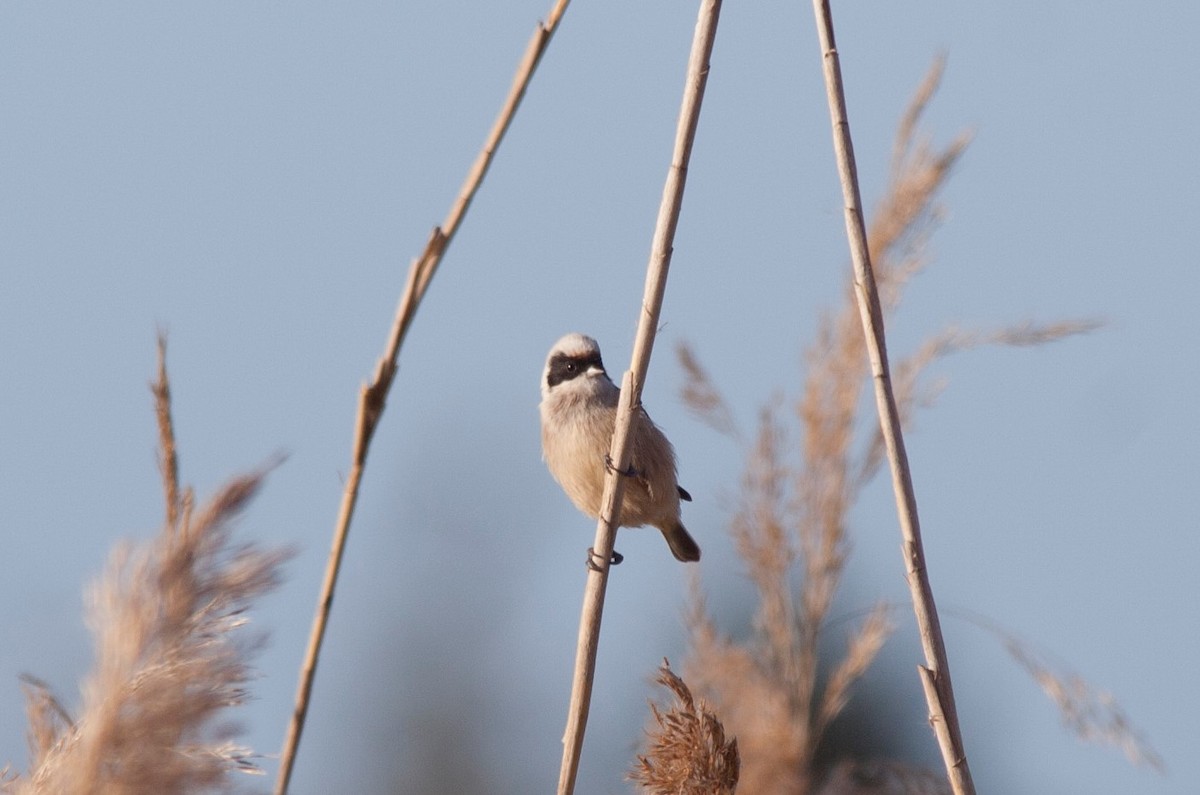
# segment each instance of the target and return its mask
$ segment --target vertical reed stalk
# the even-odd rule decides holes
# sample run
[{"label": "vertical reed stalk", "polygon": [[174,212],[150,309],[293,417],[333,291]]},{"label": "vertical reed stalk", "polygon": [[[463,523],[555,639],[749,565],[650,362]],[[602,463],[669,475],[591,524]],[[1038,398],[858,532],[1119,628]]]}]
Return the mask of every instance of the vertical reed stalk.
[{"label": "vertical reed stalk", "polygon": [[294,709],[283,747],[275,793],[281,795],[287,792],[309,705],[316,668],[332,605],[333,597],[370,444],[396,372],[399,351],[421,301],[448,245],[457,231],[517,110],[532,77],[570,0],[556,0],[547,21],[538,24],[518,67],[509,93],[443,224],[434,228],[422,254],[412,262],[385,350],[377,365],[373,380],[361,389],[353,443],[352,464],[346,482],[308,645],[302,665]]},{"label": "vertical reed stalk", "polygon": [[[641,395],[658,324],[693,143],[698,123],[721,4],[720,0],[702,0],[690,55],[671,165],[666,180],[655,229],[631,366],[623,378],[610,455],[616,470],[625,471],[629,466]],[[564,749],[558,789],[559,795],[571,795],[574,790],[590,702],[609,564],[615,541],[624,483],[611,468],[607,477],[593,551],[596,568],[590,569],[585,589],[569,713],[563,741]]]},{"label": "vertical reed stalk", "polygon": [[964,749],[956,711],[947,656],[923,552],[914,488],[904,445],[900,416],[890,377],[881,304],[870,259],[829,0],[813,0],[833,131],[835,153],[844,196],[846,225],[854,272],[854,285],[873,378],[881,432],[891,469],[910,589],[926,661],[919,669],[933,727],[954,794],[971,795],[975,792]]}]

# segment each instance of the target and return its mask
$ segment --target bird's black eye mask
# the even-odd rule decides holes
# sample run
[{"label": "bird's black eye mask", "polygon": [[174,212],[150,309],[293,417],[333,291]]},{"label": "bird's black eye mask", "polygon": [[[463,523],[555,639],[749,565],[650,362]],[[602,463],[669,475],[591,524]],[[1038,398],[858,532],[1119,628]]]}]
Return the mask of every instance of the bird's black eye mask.
[{"label": "bird's black eye mask", "polygon": [[547,387],[551,388],[565,381],[573,379],[586,372],[590,367],[594,366],[602,370],[604,369],[600,354],[598,352],[579,356],[571,356],[565,353],[557,353],[551,358],[547,373]]}]

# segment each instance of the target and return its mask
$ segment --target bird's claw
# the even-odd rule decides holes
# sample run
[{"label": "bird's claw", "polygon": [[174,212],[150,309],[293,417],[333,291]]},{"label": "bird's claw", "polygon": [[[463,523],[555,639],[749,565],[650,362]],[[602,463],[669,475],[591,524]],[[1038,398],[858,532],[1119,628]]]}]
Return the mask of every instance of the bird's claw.
[{"label": "bird's claw", "polygon": [[606,469],[627,477],[638,477],[640,473],[634,467],[631,463],[626,469],[622,470],[617,468],[612,459],[610,454],[606,453],[605,456],[605,461]]},{"label": "bird's claw", "polygon": [[[603,569],[598,565],[597,560],[604,560],[594,550],[594,548],[587,548],[588,555],[586,563],[588,569],[599,572]],[[620,564],[624,558],[622,554],[614,550],[611,555],[609,562],[610,567]]]}]

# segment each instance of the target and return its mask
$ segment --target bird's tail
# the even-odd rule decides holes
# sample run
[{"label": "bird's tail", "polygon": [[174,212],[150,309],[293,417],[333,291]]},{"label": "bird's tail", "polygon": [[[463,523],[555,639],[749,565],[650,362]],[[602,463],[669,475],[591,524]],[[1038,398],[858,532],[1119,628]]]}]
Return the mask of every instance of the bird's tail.
[{"label": "bird's tail", "polygon": [[700,561],[701,551],[697,543],[682,524],[677,520],[672,523],[659,528],[663,534],[675,558],[682,562],[691,562]]}]

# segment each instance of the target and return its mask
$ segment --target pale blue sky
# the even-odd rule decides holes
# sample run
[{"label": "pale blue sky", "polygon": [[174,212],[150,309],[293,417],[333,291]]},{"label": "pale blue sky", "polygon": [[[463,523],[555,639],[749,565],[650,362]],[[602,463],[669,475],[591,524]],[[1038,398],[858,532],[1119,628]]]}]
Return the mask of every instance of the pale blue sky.
[{"label": "pale blue sky", "polygon": [[[203,493],[282,450],[291,454],[241,523],[243,537],[300,546],[285,584],[254,616],[272,635],[245,719],[249,744],[273,754],[281,743],[348,459],[357,390],[379,356],[408,263],[446,211],[497,110],[545,0],[493,3],[38,2],[0,4],[0,514],[6,563],[0,596],[0,761],[25,762],[20,672],[46,679],[72,704],[90,655],[80,596],[117,538],[151,534],[161,517],[150,394],[156,327],[168,328],[183,476]],[[1189,397],[1199,392],[1193,220],[1200,205],[1200,158],[1196,154],[1199,10],[1186,4],[839,3],[836,24],[865,199],[880,195],[896,120],[935,55],[948,55],[947,76],[926,122],[938,142],[968,127],[976,137],[943,197],[950,214],[931,245],[935,259],[888,330],[897,356],[944,327],[1104,316],[1105,330],[1039,350],[977,350],[935,367],[950,384],[908,441],[939,604],[988,615],[1116,696],[1168,764],[1163,778],[1068,736],[1045,699],[985,632],[949,616],[945,622],[968,751],[981,793],[1187,793],[1200,781],[1197,484],[1200,427]],[[368,467],[293,792],[544,792],[555,783],[591,523],[576,513],[543,469],[537,441],[538,375],[549,344],[570,329],[598,337],[612,371],[627,367],[655,214],[667,165],[696,3],[573,3],[493,168],[416,321]],[[711,602],[736,617],[750,593],[722,527],[741,466],[734,449],[682,410],[674,343],[690,340],[747,424],[775,389],[795,390],[819,313],[837,299],[849,271],[811,8],[805,3],[728,4],[722,17],[645,404],[676,443]],[[612,578],[580,793],[618,793],[642,725],[648,677],[662,657],[682,658],[685,573],[651,533],[627,532],[618,541],[628,561]],[[907,597],[890,492],[880,480],[859,504],[843,611]],[[879,706],[881,730],[936,764],[914,668],[920,658],[908,610],[870,685],[893,700]]]}]

